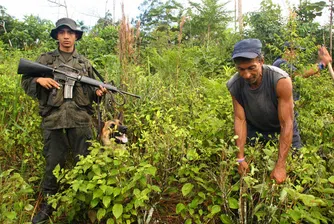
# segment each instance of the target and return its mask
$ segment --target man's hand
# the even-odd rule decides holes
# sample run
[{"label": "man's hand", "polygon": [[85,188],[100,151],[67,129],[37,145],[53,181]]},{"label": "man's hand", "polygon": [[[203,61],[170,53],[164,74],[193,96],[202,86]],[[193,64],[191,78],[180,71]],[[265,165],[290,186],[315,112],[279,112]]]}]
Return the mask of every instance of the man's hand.
[{"label": "man's hand", "polygon": [[332,62],[332,58],[329,53],[325,46],[320,46],[322,47],[319,47],[318,51],[318,55],[321,62],[326,66],[329,65],[327,64]]},{"label": "man's hand", "polygon": [[275,180],[277,184],[279,184],[283,183],[286,179],[286,170],[285,166],[280,165],[276,164],[276,165],[270,176],[270,177],[272,177],[270,178]]},{"label": "man's hand", "polygon": [[247,174],[245,173],[249,172],[249,170],[248,163],[246,161],[242,161],[244,162],[239,163],[238,170],[238,172],[241,176]]},{"label": "man's hand", "polygon": [[43,87],[47,89],[51,89],[53,88],[60,89],[60,87],[59,83],[57,83],[54,79],[50,78],[43,78],[41,77],[36,79],[36,83],[37,83]]},{"label": "man's hand", "polygon": [[101,88],[96,90],[96,95],[100,97],[106,94],[108,90],[104,87],[102,86],[99,87]]}]

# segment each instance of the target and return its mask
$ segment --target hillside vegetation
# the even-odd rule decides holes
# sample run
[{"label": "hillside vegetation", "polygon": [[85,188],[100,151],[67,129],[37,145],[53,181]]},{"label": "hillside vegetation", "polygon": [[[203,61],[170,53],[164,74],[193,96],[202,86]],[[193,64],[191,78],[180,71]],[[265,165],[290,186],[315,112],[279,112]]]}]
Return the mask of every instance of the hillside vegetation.
[{"label": "hillside vegetation", "polygon": [[[273,142],[266,145],[247,146],[245,152],[250,165],[250,172],[241,178],[237,172],[235,138],[233,128],[233,111],[231,97],[226,87],[226,81],[236,72],[231,60],[233,45],[242,38],[260,38],[264,44],[265,62],[271,64],[276,56],[281,55],[283,43],[288,39],[308,48],[299,54],[297,63],[299,67],[306,67],[315,62],[317,45],[328,42],[328,28],[313,21],[325,6],[324,2],[312,3],[302,2],[286,22],[281,16],[281,8],[268,0],[263,1],[259,12],[245,15],[246,28],[242,34],[229,28],[231,21],[228,11],[215,0],[203,0],[186,10],[176,1],[156,2],[142,5],[141,23],[130,25],[125,18],[115,23],[110,19],[110,15],[100,19],[94,27],[80,26],[87,32],[77,44],[78,51],[85,55],[103,76],[107,80],[129,92],[140,95],[141,99],[126,97],[126,105],[110,104],[107,97],[100,106],[104,120],[111,119],[120,112],[124,112],[124,122],[128,127],[129,142],[126,146],[104,147],[95,138],[92,142],[91,153],[77,163],[75,167],[70,162],[64,170],[55,169],[62,190],[48,201],[58,207],[50,223],[260,223],[315,223],[331,223],[334,219],[334,82],[326,69],[311,78],[295,78],[301,93],[301,99],[296,102],[295,109],[300,114],[297,118],[304,145],[296,155],[288,154],[288,179],[282,184],[277,186],[269,177],[277,159],[277,145]],[[27,16],[22,22],[5,13],[5,8],[0,6],[3,12],[0,16],[7,23],[7,34],[0,30],[0,103],[2,109],[0,115],[0,223],[29,223],[41,198],[39,194],[44,165],[42,136],[37,102],[25,94],[20,84],[21,76],[17,74],[19,58],[34,60],[42,53],[56,48],[56,44],[48,35],[54,23],[32,16]]]}]

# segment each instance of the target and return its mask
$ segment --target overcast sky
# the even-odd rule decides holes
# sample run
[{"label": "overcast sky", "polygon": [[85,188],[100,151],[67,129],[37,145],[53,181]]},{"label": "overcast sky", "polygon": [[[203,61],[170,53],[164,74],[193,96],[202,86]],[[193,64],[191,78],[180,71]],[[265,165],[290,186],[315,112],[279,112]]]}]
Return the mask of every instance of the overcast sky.
[{"label": "overcast sky", "polygon": [[[33,15],[38,16],[42,19],[47,19],[56,22],[59,18],[66,17],[66,12],[64,7],[59,7],[49,1],[57,2],[63,4],[66,2],[68,11],[68,16],[76,20],[83,20],[85,25],[91,26],[95,25],[98,18],[103,17],[108,9],[111,14],[113,14],[113,2],[115,2],[115,16],[117,21],[121,16],[121,4],[123,1],[124,5],[125,14],[129,19],[136,18],[139,14],[138,6],[145,0],[49,0],[0,0],[0,4],[6,8],[9,15],[21,20],[26,15]],[[259,9],[261,0],[243,0],[243,12],[255,11]],[[274,3],[281,5],[282,10],[288,12],[289,6],[299,3],[299,0],[273,0]],[[234,10],[234,0],[231,0],[228,4],[228,10]],[[177,0],[185,4],[186,6],[187,0]],[[318,0],[311,0],[311,2],[315,2]],[[222,3],[228,0],[221,0]],[[196,1],[200,2],[200,0],[192,0]]]}]

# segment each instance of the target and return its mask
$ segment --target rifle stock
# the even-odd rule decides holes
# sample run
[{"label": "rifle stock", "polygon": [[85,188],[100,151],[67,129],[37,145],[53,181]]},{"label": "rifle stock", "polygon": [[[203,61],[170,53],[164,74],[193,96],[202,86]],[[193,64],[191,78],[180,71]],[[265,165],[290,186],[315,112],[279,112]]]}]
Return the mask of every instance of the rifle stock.
[{"label": "rifle stock", "polygon": [[50,74],[54,72],[54,69],[51,68],[47,66],[21,58],[19,63],[18,70],[18,74],[26,74],[30,76],[37,77],[44,73],[45,74]]}]

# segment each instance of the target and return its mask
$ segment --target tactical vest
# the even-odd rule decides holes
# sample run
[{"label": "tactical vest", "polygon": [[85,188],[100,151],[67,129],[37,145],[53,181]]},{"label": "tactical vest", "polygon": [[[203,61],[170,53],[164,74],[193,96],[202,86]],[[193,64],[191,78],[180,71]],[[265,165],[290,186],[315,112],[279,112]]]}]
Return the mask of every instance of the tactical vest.
[{"label": "tactical vest", "polygon": [[[40,95],[40,106],[42,106],[41,116],[45,117],[51,112],[52,108],[56,107],[60,107],[64,102],[64,83],[58,81],[60,84],[60,89],[44,90]],[[83,84],[79,82],[75,82],[73,89],[73,96],[72,100],[80,107],[86,110],[89,114],[93,113],[92,105],[94,97],[93,93],[95,88],[91,86]],[[57,49],[56,51],[46,53],[41,55],[38,61],[42,64],[46,65],[50,67],[65,71],[69,71],[74,72],[70,69],[65,67],[60,67],[61,63],[65,63],[60,59],[61,55]],[[74,55],[70,56],[71,60],[70,60],[65,64],[75,68],[80,75],[89,77],[89,71],[88,71],[91,67],[88,60],[82,56],[74,52]],[[53,78],[52,75],[44,75],[47,77]]]}]

